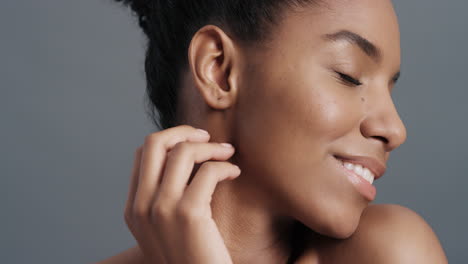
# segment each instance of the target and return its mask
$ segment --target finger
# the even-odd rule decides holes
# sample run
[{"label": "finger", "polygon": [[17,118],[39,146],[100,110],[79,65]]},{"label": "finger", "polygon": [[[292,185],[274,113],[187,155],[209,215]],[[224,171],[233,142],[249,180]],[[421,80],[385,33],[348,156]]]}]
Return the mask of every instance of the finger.
[{"label": "finger", "polygon": [[241,171],[239,167],[229,162],[211,161],[203,163],[197,172],[190,185],[187,187],[181,200],[181,204],[189,204],[189,208],[204,208],[210,204],[212,196],[218,183],[224,180],[234,179],[240,175]]},{"label": "finger", "polygon": [[216,160],[225,160],[232,156],[234,149],[232,146],[228,146],[218,143],[212,143],[182,142],[176,146],[168,153],[168,157],[161,185],[158,191],[158,199],[163,199],[163,201],[177,202],[182,196],[194,166],[194,163],[200,163],[211,159]]},{"label": "finger", "polygon": [[139,146],[136,150],[134,154],[134,161],[132,170],[131,175],[129,187],[126,204],[125,207],[125,216],[126,218],[130,216],[131,212],[131,208],[132,208],[138,183],[138,177],[139,175],[141,158],[143,146]]},{"label": "finger", "polygon": [[145,143],[142,152],[138,184],[134,202],[134,208],[138,213],[147,215],[149,218],[149,211],[151,203],[159,183],[160,176],[163,170],[167,154],[167,150],[173,148],[177,143],[185,141],[204,142],[208,141],[210,136],[201,132],[195,128],[190,126],[183,125],[176,127],[170,128],[150,135],[145,138]]}]

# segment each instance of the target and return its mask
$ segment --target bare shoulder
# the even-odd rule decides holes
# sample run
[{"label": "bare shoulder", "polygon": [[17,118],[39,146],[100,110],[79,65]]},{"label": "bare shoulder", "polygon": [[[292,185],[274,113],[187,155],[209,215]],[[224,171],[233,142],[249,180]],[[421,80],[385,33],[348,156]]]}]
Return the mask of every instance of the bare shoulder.
[{"label": "bare shoulder", "polygon": [[130,248],[114,256],[108,258],[95,263],[96,264],[143,264],[143,257],[141,252],[138,246],[137,246]]},{"label": "bare shoulder", "polygon": [[[316,240],[320,264],[348,263],[371,264],[391,264],[395,263],[404,264],[441,264],[448,263],[445,253],[436,235],[428,223],[419,215],[411,209],[399,205],[389,204],[378,204],[374,205],[370,205],[362,214],[360,223],[355,233],[348,238],[343,240],[323,238]],[[309,263],[318,263],[316,261]]]}]

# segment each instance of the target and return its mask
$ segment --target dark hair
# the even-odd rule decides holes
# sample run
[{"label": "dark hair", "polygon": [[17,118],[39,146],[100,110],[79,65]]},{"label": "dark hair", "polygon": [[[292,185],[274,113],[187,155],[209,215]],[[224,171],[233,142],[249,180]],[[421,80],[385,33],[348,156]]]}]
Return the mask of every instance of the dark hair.
[{"label": "dark hair", "polygon": [[147,47],[145,60],[146,90],[148,97],[147,112],[155,125],[161,129],[165,129],[177,125],[176,115],[180,73],[188,64],[187,51],[191,40],[196,31],[205,25],[212,24],[220,27],[229,35],[244,44],[260,43],[267,40],[274,25],[277,25],[281,18],[283,8],[299,6],[313,3],[317,0],[203,0],[199,1],[193,0],[114,0],[130,7],[137,16],[139,25],[147,37]]}]

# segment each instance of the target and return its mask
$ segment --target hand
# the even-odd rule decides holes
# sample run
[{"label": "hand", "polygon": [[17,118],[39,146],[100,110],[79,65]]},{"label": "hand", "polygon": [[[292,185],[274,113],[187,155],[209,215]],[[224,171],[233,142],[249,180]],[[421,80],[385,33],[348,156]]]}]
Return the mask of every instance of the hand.
[{"label": "hand", "polygon": [[[240,170],[237,166],[225,161],[233,155],[235,149],[218,143],[208,142],[210,136],[190,126],[182,125],[157,132],[147,136],[143,145],[136,150],[128,196],[124,214],[126,223],[137,242],[144,256],[145,262],[157,264],[201,263],[205,264],[214,263],[233,263],[217,227],[212,217],[210,203],[211,197],[218,182],[235,178],[240,174]],[[189,185],[188,183],[195,163],[202,163]]]}]

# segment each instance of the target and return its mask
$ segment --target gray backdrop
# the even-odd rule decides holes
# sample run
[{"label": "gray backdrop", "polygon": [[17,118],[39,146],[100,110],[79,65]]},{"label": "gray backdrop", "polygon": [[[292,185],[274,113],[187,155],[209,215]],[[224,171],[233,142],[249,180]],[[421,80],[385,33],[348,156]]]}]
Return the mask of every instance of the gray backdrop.
[{"label": "gray backdrop", "polygon": [[[88,263],[108,257],[134,245],[134,241],[124,222],[123,214],[134,150],[152,130],[151,124],[144,114],[143,37],[127,10],[108,0],[92,0],[68,1],[60,0],[24,1],[3,0],[0,9],[0,113],[1,119],[0,140],[1,198],[0,263]],[[395,102],[408,130],[408,141],[393,153],[387,176],[378,181],[378,203],[396,203],[408,206],[423,216],[431,225],[439,236],[451,263],[465,263],[468,256],[468,214],[466,205],[468,180],[467,141],[468,90],[467,83],[468,40],[467,1],[459,0],[443,1],[437,0],[411,1],[397,0],[395,4],[400,20],[402,36],[402,78],[394,92]]]}]

